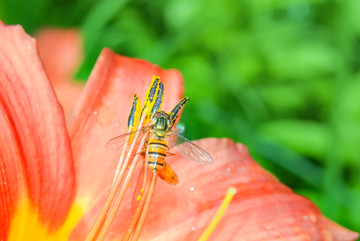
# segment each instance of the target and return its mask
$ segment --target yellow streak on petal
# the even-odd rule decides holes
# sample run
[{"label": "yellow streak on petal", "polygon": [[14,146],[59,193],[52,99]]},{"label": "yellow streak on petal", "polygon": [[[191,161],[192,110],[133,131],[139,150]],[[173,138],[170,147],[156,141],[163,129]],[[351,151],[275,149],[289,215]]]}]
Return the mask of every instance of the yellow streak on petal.
[{"label": "yellow streak on petal", "polygon": [[211,222],[202,235],[198,240],[199,241],[204,241],[208,240],[208,239],[214,230],[221,219],[223,215],[231,201],[234,195],[236,194],[237,190],[237,189],[233,187],[229,187],[226,195],[218,211],[214,217]]},{"label": "yellow streak on petal", "polygon": [[12,220],[8,241],[61,241],[68,240],[69,235],[76,225],[84,213],[84,207],[80,202],[74,202],[65,221],[61,227],[57,230],[50,233],[48,229],[39,219],[38,213],[30,203],[28,199],[26,198],[19,202],[19,204]]}]

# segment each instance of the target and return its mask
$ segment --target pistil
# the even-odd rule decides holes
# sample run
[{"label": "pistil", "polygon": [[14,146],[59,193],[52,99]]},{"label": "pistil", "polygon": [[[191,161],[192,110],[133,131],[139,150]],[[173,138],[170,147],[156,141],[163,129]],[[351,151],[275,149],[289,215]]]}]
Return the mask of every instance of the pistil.
[{"label": "pistil", "polygon": [[198,240],[199,241],[204,241],[208,240],[208,239],[220,221],[223,215],[230,203],[232,199],[237,192],[237,189],[233,187],[229,187],[227,193],[225,196],[222,203],[219,208],[216,214],[209,225],[206,229],[202,235]]}]

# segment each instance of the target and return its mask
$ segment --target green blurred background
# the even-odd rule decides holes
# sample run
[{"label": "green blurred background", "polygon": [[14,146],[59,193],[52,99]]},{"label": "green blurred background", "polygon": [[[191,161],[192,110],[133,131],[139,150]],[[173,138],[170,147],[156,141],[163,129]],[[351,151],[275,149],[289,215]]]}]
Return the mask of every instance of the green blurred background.
[{"label": "green blurred background", "polygon": [[191,139],[207,137],[227,137],[246,144],[257,161],[297,192],[313,200],[327,217],[353,230],[360,231],[360,56],[360,0],[233,0],[217,1],[171,0],[135,1],[113,0],[56,0],[0,0],[0,18],[8,24],[21,24],[30,35],[44,26],[69,27],[80,27],[84,36],[86,61],[78,73],[78,78],[86,79],[101,49],[106,46],[121,54],[146,59],[165,68],[178,68],[185,78],[186,94],[192,99],[185,109],[182,120],[186,127],[185,135]]}]

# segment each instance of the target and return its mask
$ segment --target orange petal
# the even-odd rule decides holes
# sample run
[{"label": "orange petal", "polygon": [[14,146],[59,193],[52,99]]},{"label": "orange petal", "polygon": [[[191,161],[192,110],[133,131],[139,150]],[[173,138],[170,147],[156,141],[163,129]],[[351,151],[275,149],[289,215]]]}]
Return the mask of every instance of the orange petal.
[{"label": "orange petal", "polygon": [[1,137],[0,154],[0,216],[0,240],[6,240],[11,220],[23,199],[29,199],[31,206],[38,215],[43,225],[51,230],[57,229],[65,219],[74,198],[75,188],[74,172],[69,140],[61,107],[56,98],[39,58],[35,40],[28,36],[20,26],[6,26],[0,21],[0,112]]},{"label": "orange petal", "polygon": [[52,29],[42,29],[36,36],[38,43],[40,55],[49,78],[53,85],[58,98],[64,109],[65,114],[68,115],[76,101],[78,99],[83,88],[83,84],[75,82],[73,77],[83,58],[82,40],[79,32],[75,29],[66,30]]},{"label": "orange petal", "polygon": [[[88,205],[92,205],[103,199],[111,183],[115,173],[119,152],[105,148],[105,143],[112,138],[126,131],[126,124],[132,103],[134,94],[137,93],[142,100],[144,98],[145,93],[151,82],[153,75],[159,76],[164,83],[165,87],[165,95],[163,105],[164,111],[170,111],[173,106],[180,100],[183,94],[183,81],[179,72],[175,70],[170,70],[164,71],[159,67],[143,60],[130,58],[116,55],[112,51],[105,49],[101,54],[79,100],[75,106],[68,122],[68,126],[73,149],[78,185],[78,197],[83,199]],[[95,208],[86,221],[92,224],[99,210]]]},{"label": "orange petal", "polygon": [[142,238],[146,240],[197,240],[208,225],[215,214],[226,193],[227,189],[231,186],[237,188],[237,193],[234,197],[220,222],[208,240],[330,240],[355,240],[359,235],[333,223],[324,217],[316,206],[309,200],[292,192],[292,190],[279,182],[276,178],[266,171],[251,158],[246,147],[241,144],[236,144],[226,139],[207,139],[196,142],[211,153],[214,160],[214,165],[202,165],[186,160],[180,156],[168,158],[168,162],[172,165],[173,170],[177,172],[179,179],[179,184],[174,187],[159,181],[144,228]]}]

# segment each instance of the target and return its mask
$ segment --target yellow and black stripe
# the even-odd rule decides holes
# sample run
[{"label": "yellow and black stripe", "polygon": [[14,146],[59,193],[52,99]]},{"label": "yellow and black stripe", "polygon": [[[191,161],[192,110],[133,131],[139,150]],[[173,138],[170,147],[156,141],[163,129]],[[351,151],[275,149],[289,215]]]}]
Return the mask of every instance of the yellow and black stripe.
[{"label": "yellow and black stripe", "polygon": [[147,151],[148,157],[148,164],[151,170],[155,173],[156,173],[163,169],[168,148],[167,142],[164,137],[160,138],[155,136],[153,136],[151,134],[148,146],[148,153]]}]

